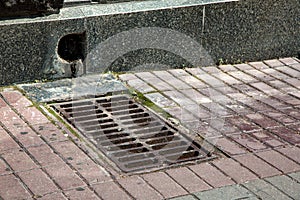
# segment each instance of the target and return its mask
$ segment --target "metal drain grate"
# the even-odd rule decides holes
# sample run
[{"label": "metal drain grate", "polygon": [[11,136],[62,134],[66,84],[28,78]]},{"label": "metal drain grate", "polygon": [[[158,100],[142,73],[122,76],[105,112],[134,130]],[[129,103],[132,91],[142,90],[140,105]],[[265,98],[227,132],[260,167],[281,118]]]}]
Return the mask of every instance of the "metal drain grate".
[{"label": "metal drain grate", "polygon": [[187,161],[202,159],[206,159],[208,152],[195,142],[190,140],[189,138],[162,120],[157,116],[136,102],[126,95],[115,95],[90,99],[52,104],[52,106],[61,114],[76,128],[94,144],[99,149],[119,167],[123,172],[132,172],[157,167],[162,167]]}]

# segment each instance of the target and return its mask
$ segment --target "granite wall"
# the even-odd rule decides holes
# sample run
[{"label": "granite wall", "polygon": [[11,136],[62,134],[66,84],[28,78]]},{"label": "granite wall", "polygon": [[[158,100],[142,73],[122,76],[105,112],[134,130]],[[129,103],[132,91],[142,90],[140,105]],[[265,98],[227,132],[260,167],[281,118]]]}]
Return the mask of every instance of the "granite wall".
[{"label": "granite wall", "polygon": [[[109,70],[117,71],[136,70],[150,70],[156,66],[160,68],[167,67],[205,66],[217,63],[221,60],[229,63],[267,59],[290,56],[296,56],[300,49],[300,0],[242,0],[238,1],[222,0],[175,0],[173,1],[153,1],[71,7],[61,9],[60,14],[55,14],[50,16],[0,21],[0,85],[8,85],[13,83],[29,81],[73,76],[88,73],[103,72]],[[65,61],[57,54],[60,38],[70,34],[84,35],[81,42],[84,50],[84,60]],[[71,45],[74,38],[70,37]],[[67,45],[63,52],[68,50]],[[71,66],[76,68],[75,73]]]}]

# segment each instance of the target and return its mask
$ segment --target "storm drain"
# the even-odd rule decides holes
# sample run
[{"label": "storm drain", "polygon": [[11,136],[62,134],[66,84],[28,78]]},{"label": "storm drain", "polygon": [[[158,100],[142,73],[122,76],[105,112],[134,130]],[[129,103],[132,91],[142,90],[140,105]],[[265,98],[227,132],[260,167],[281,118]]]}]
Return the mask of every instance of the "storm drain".
[{"label": "storm drain", "polygon": [[127,95],[115,95],[96,98],[52,104],[53,107],[70,123],[76,128],[110,159],[124,172],[133,172],[153,168],[160,168],[188,161],[208,159],[208,152],[198,144],[182,133],[136,102]]}]

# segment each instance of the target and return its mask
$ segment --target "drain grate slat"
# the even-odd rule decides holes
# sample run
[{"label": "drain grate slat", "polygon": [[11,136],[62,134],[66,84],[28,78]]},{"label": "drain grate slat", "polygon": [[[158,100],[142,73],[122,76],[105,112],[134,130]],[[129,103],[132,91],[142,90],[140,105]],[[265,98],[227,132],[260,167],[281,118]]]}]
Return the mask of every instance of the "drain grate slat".
[{"label": "drain grate slat", "polygon": [[133,100],[127,95],[115,95],[111,96],[105,96],[89,99],[57,103],[50,105],[57,111],[71,124],[81,132],[85,136],[101,151],[117,165],[123,172],[134,172],[147,169],[156,168],[161,168],[170,165],[179,164],[186,161],[209,159],[208,152],[198,144],[190,140],[186,135],[162,120],[157,116]]}]

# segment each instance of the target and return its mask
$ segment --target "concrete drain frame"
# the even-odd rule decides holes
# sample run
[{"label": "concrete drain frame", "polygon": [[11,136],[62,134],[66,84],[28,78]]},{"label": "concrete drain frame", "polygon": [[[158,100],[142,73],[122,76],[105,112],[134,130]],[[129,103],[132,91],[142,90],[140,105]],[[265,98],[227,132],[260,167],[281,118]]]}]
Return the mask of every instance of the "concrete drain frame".
[{"label": "concrete drain frame", "polygon": [[156,114],[137,102],[127,94],[115,94],[113,95],[106,95],[90,98],[55,103],[51,103],[50,107],[55,111],[68,123],[75,129],[109,160],[124,173],[141,173],[176,166],[213,159],[215,156],[205,149],[198,143],[190,138],[187,133],[179,127],[174,127],[169,123]]}]

